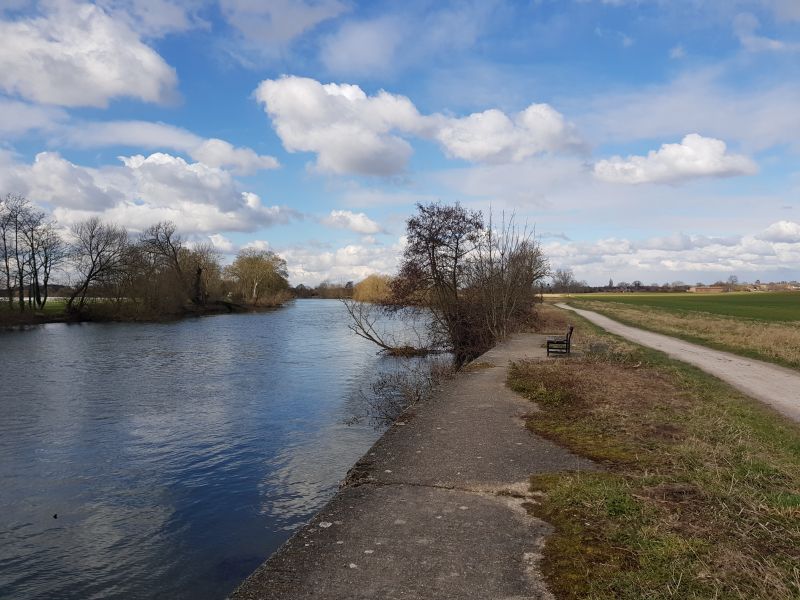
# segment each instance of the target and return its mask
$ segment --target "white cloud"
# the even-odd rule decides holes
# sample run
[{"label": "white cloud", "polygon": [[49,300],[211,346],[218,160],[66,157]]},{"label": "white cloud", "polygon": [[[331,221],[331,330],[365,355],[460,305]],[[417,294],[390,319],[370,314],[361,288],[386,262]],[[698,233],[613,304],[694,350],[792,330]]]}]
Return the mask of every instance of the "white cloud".
[{"label": "white cloud", "polygon": [[229,172],[200,163],[189,163],[181,158],[162,153],[121,157],[122,166],[90,168],[71,163],[56,153],[39,153],[32,164],[16,163],[6,154],[0,156],[0,188],[13,190],[26,196],[32,200],[49,204],[55,217],[63,224],[67,225],[94,215],[123,225],[134,230],[140,230],[159,220],[173,220],[184,233],[202,233],[232,231],[252,231],[300,217],[296,211],[283,206],[266,206],[256,194],[241,190]]},{"label": "white cloud", "polygon": [[64,128],[59,142],[78,148],[92,148],[112,146],[136,147],[147,149],[159,148],[176,150],[186,152],[201,145],[204,139],[180,127],[157,122],[132,120],[130,121],[112,121],[78,122]]},{"label": "white cloud", "polygon": [[216,234],[208,235],[209,240],[216,250],[222,253],[228,254],[232,253],[236,251],[236,247],[232,241],[221,234]]},{"label": "white cloud", "polygon": [[354,232],[368,235],[378,233],[382,231],[381,227],[364,213],[356,213],[345,210],[332,210],[329,215],[320,220],[322,223],[330,227],[342,229],[347,229]]},{"label": "white cloud", "polygon": [[269,242],[265,240],[253,240],[248,242],[241,247],[244,249],[252,249],[264,251],[272,249]]},{"label": "white cloud", "polygon": [[423,3],[404,3],[401,10],[385,12],[375,18],[347,21],[335,32],[322,41],[319,57],[330,72],[338,75],[366,77],[382,75],[418,65],[423,61],[427,63],[473,46],[497,15],[502,15],[505,10],[504,2],[484,0],[466,2],[462,0],[453,2]]},{"label": "white cloud", "polygon": [[284,77],[277,80],[264,80],[254,93],[272,119],[276,132],[289,152],[304,151],[317,153],[317,169],[334,173],[353,173],[371,175],[391,175],[403,171],[412,151],[407,141],[390,132],[395,129],[406,130],[420,127],[420,115],[409,99],[382,91],[374,96],[367,96],[359,86],[344,84],[322,84],[312,79],[296,77]]},{"label": "white cloud", "polygon": [[436,136],[445,149],[448,155],[474,162],[519,162],[533,155],[545,152],[581,149],[583,145],[574,127],[565,121],[562,115],[547,104],[532,104],[528,108],[514,116],[513,120],[501,111],[493,109],[460,118],[441,119]]},{"label": "white cloud", "polygon": [[88,106],[105,107],[112,98],[129,97],[148,102],[164,102],[173,96],[177,78],[174,71],[154,50],[143,43],[137,34],[123,22],[112,18],[98,6],[68,2],[46,3],[44,15],[0,21],[0,89],[40,103],[68,106]]},{"label": "white cloud", "polygon": [[784,144],[800,149],[800,140],[796,133],[800,128],[800,83],[792,80],[768,83],[758,86],[733,87],[722,81],[727,74],[723,69],[687,72],[671,82],[619,93],[606,92],[588,101],[582,100],[572,106],[575,114],[583,113],[575,119],[582,132],[590,138],[607,142],[672,138],[682,135],[687,131],[703,131],[705,135],[738,143],[749,153]]},{"label": "white cloud", "polygon": [[677,234],[668,238],[654,238],[638,241],[617,238],[603,239],[592,242],[546,242],[543,247],[553,266],[572,268],[577,276],[596,284],[605,282],[611,276],[615,281],[640,279],[646,282],[682,279],[690,283],[700,280],[710,282],[733,273],[737,274],[743,279],[770,278],[770,274],[784,273],[788,277],[797,277],[796,269],[800,261],[800,234],[794,242],[782,241],[769,242],[756,235],[749,234],[730,238],[711,238],[700,235]]},{"label": "white cloud", "polygon": [[615,183],[633,184],[650,183],[674,183],[700,177],[727,177],[739,175],[751,175],[757,173],[757,167],[751,159],[742,155],[728,154],[726,145],[723,141],[694,134],[690,134],[685,136],[680,144],[665,144],[657,151],[650,151],[647,156],[629,156],[625,158],[617,156],[596,163],[594,169],[595,176],[604,181]]},{"label": "white cloud", "polygon": [[100,211],[110,208],[125,197],[114,178],[106,178],[99,169],[80,167],[62,158],[58,153],[50,152],[38,153],[33,162],[28,165],[15,163],[10,160],[4,163],[0,162],[0,189],[13,190],[37,202],[45,202],[72,210]]},{"label": "white cloud", "polygon": [[216,138],[204,139],[184,129],[167,124],[142,121],[108,121],[75,124],[65,127],[60,140],[75,147],[86,148],[109,146],[127,146],[150,149],[170,149],[186,153],[194,159],[208,166],[229,169],[236,175],[248,175],[263,169],[274,169],[280,166],[276,157],[258,154],[248,147],[236,147],[226,141]]},{"label": "white cloud", "polygon": [[741,13],[734,19],[734,31],[743,48],[751,52],[774,51],[800,51],[800,44],[780,40],[758,35],[756,32],[760,26],[758,19],[753,15],[749,13]]},{"label": "white cloud", "polygon": [[396,54],[403,44],[406,36],[405,23],[396,17],[383,17],[370,21],[354,21],[345,23],[336,34],[324,40],[321,51],[321,59],[330,72],[354,75],[365,75],[385,72],[393,65]]},{"label": "white cloud", "polygon": [[16,136],[32,130],[50,130],[68,118],[65,111],[55,107],[34,105],[0,97],[0,135]]},{"label": "white cloud", "polygon": [[303,34],[323,22],[338,16],[347,10],[347,4],[338,0],[271,0],[267,1],[249,0],[220,0],[221,13],[230,25],[237,29],[245,40],[268,51],[282,48]]},{"label": "white cloud", "polygon": [[404,171],[412,152],[411,146],[400,134],[438,140],[449,156],[477,162],[518,162],[536,153],[577,150],[583,145],[573,126],[565,121],[562,115],[546,104],[533,104],[512,118],[495,109],[459,118],[435,114],[427,116],[420,114],[408,98],[383,91],[369,97],[359,86],[346,84],[324,84],[312,79],[296,77],[284,77],[277,80],[264,80],[254,92],[273,122],[276,131],[288,152],[306,151],[317,153],[317,169],[328,172],[388,176]]},{"label": "white cloud", "polygon": [[792,222],[783,220],[772,224],[768,227],[760,234],[756,236],[758,239],[778,243],[791,243],[795,244],[800,243],[800,223]]},{"label": "white cloud", "polygon": [[238,148],[223,140],[211,138],[190,151],[191,157],[211,167],[229,168],[236,174],[247,175],[263,169],[277,169],[280,165],[276,158],[266,155],[258,155],[254,150],[244,147]]},{"label": "white cloud", "polygon": [[116,18],[122,20],[135,31],[147,37],[160,37],[171,33],[182,32],[197,28],[209,29],[210,25],[199,16],[199,11],[204,2],[195,0],[184,1],[178,0],[98,0],[97,3]]},{"label": "white cloud", "polygon": [[309,246],[292,247],[278,249],[278,254],[287,260],[290,277],[293,286],[301,283],[314,286],[325,280],[336,282],[357,281],[373,273],[394,273],[405,246],[405,238],[399,238],[395,243],[387,246],[368,244],[354,244],[332,249],[320,249]]}]

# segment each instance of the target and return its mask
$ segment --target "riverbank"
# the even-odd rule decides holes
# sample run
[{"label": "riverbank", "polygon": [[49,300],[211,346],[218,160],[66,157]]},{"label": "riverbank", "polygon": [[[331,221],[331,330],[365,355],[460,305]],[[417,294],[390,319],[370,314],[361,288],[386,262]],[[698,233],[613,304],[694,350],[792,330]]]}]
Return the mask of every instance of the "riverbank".
[{"label": "riverbank", "polygon": [[176,312],[157,314],[138,312],[131,310],[114,308],[112,311],[102,307],[78,313],[69,314],[61,307],[47,305],[46,310],[40,311],[30,309],[23,312],[4,310],[0,311],[0,329],[54,323],[125,322],[140,323],[174,322],[181,319],[226,314],[270,311],[283,306],[285,302],[273,305],[251,306],[225,301],[215,301],[202,306],[186,305]]},{"label": "riverbank", "polygon": [[430,401],[411,407],[350,471],[340,491],[311,522],[300,530],[231,595],[238,600],[261,598],[550,598],[539,571],[539,559],[550,525],[528,514],[526,507],[537,496],[527,491],[530,474],[593,469],[592,463],[525,429],[525,417],[536,408],[504,385],[510,361],[544,357],[543,335],[525,334],[497,346],[443,386]]},{"label": "riverbank", "polygon": [[555,330],[575,323],[574,356],[566,360],[544,360],[543,335],[521,335],[487,353],[427,402],[411,408],[357,464],[333,500],[232,594],[234,600],[286,598],[626,598],[721,597],[758,599],[800,595],[800,530],[800,429],[778,413],[689,365],[622,340],[563,310],[542,306],[542,323]]}]

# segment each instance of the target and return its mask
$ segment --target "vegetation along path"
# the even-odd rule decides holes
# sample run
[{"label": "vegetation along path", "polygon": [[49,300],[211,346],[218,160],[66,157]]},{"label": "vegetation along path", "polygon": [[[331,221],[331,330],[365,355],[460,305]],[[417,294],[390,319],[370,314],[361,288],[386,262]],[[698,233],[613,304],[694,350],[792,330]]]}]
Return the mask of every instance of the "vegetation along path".
[{"label": "vegetation along path", "polygon": [[524,419],[536,408],[505,386],[510,361],[544,358],[543,335],[521,334],[489,351],[444,386],[431,400],[411,407],[356,465],[332,501],[233,593],[233,599],[311,598],[324,599],[364,598],[511,599],[550,599],[538,568],[545,537],[553,530],[547,523],[527,514],[534,497],[529,490],[529,475],[595,469],[594,464],[527,430]]},{"label": "vegetation along path", "polygon": [[579,309],[560,303],[559,307],[573,311],[609,332],[637,343],[663,352],[671,357],[691,364],[719,378],[749,395],[770,405],[783,414],[800,422],[800,373],[786,368],[712,349],[660,334],[647,331],[625,325],[595,312]]}]

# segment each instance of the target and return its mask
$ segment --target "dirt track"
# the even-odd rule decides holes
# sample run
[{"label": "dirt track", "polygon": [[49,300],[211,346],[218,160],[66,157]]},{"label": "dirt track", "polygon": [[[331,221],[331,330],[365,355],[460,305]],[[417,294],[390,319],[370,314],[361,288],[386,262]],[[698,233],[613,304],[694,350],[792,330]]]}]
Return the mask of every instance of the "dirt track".
[{"label": "dirt track", "polygon": [[769,404],[783,414],[796,421],[800,421],[800,373],[790,369],[712,349],[664,335],[643,330],[625,325],[592,311],[577,309],[559,302],[556,306],[572,311],[610,332],[642,345],[664,352],[671,357],[691,364],[721,379],[752,397]]}]

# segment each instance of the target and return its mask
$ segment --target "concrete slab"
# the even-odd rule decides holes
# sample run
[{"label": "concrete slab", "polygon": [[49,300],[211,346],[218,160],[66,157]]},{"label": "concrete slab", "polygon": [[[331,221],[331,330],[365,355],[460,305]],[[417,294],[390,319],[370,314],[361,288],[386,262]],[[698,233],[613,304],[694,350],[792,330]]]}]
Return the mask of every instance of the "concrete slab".
[{"label": "concrete slab", "polygon": [[538,571],[538,559],[550,526],[528,515],[523,503],[536,501],[527,491],[528,476],[535,473],[596,468],[589,462],[529,432],[524,426],[524,416],[537,408],[505,387],[508,362],[524,358],[545,358],[544,336],[529,334],[515,337],[475,360],[476,368],[445,383],[433,399],[411,408],[352,469],[341,490],[311,523],[304,527],[231,595],[236,600],[291,598],[343,599],[348,598],[451,598],[534,599],[551,597]]}]

